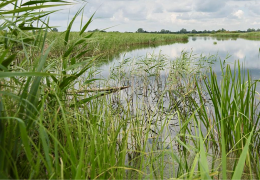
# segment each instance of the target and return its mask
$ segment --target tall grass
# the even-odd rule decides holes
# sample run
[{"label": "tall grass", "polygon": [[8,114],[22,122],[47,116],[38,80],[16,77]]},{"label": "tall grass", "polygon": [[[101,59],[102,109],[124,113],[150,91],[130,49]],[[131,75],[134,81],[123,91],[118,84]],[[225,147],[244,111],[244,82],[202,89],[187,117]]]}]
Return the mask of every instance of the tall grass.
[{"label": "tall grass", "polygon": [[240,32],[234,33],[228,33],[224,32],[222,33],[206,34],[198,34],[198,36],[210,36],[220,38],[233,38],[231,39],[242,38],[252,40],[259,40],[260,34],[259,32],[255,32],[239,33]]},{"label": "tall grass", "polygon": [[[207,108],[202,95],[200,92],[200,105],[196,102],[193,104],[197,105],[198,111],[198,115],[195,119],[198,121],[200,120],[208,131],[208,135],[210,139],[211,146],[216,146],[216,152],[221,148],[222,160],[222,178],[226,178],[228,170],[235,176],[237,176],[231,172],[236,169],[236,166],[242,166],[242,164],[238,164],[238,159],[245,152],[249,148],[249,152],[246,157],[246,163],[249,169],[249,175],[253,173],[258,174],[258,169],[257,164],[258,158],[258,144],[253,142],[259,142],[258,128],[259,126],[259,102],[256,98],[258,95],[256,91],[256,82],[251,81],[249,71],[246,78],[246,73],[244,69],[240,67],[240,63],[234,65],[234,70],[231,70],[229,65],[224,67],[221,63],[222,73],[222,80],[219,82],[215,73],[211,71],[209,78],[204,81],[205,86],[209,95],[212,105]],[[227,163],[227,158],[233,158],[233,166],[228,168]],[[246,137],[252,138],[252,142],[249,147],[249,141]],[[198,87],[198,91],[201,92],[202,87]]]},{"label": "tall grass", "polygon": [[[0,3],[1,16],[5,21],[1,24],[0,69],[1,86],[0,115],[0,178],[7,179],[130,179],[158,179],[169,178],[192,179],[229,178],[237,179],[244,178],[259,178],[259,133],[258,123],[259,119],[258,102],[256,91],[256,82],[251,81],[249,75],[247,79],[241,67],[237,66],[238,72],[234,73],[229,66],[223,66],[221,84],[212,70],[209,76],[200,70],[207,67],[215,61],[214,57],[202,57],[198,59],[190,54],[184,52],[173,62],[163,55],[155,56],[151,55],[135,61],[124,60],[119,66],[111,70],[111,76],[103,84],[90,74],[93,64],[101,55],[84,56],[89,50],[81,47],[87,48],[92,36],[98,38],[100,34],[84,34],[92,20],[91,17],[77,34],[78,38],[70,41],[73,35],[70,31],[74,21],[82,12],[83,8],[76,13],[64,34],[62,41],[64,49],[57,58],[52,57],[50,53],[56,47],[55,42],[48,42],[48,47],[44,46],[49,33],[48,20],[43,22],[42,17],[46,17],[49,13],[37,9],[70,4],[65,1],[53,1],[51,5],[41,1],[30,1],[25,3],[21,1],[11,0]],[[121,86],[128,85],[132,87],[120,91],[113,90],[86,91],[99,85],[108,86],[114,85]],[[7,5],[14,7],[14,10],[4,10]],[[33,22],[38,21],[39,27],[31,27]],[[163,78],[161,74],[165,69],[167,78]]]},{"label": "tall grass", "polygon": [[[88,50],[85,55],[93,55],[101,53],[112,55],[117,53],[121,51],[126,51],[136,46],[152,46],[164,43],[184,43],[188,41],[188,36],[184,35],[155,34],[143,33],[131,33],[109,32],[95,32],[92,37],[89,41],[86,47],[82,46],[78,46],[78,47],[74,49],[74,52],[83,48],[89,49]],[[64,51],[64,46],[62,43],[64,36],[62,33],[52,32],[47,35],[47,41],[52,41],[50,40],[58,37],[57,41],[54,44],[51,53],[52,56],[56,57]],[[77,32],[72,32],[70,36],[69,43],[74,44],[72,43],[78,40],[80,34]],[[84,33],[85,37],[92,32]]]},{"label": "tall grass", "polygon": [[240,37],[243,38],[249,39],[252,40],[259,40],[260,36],[260,33],[258,32],[249,32],[251,33],[240,34]]}]

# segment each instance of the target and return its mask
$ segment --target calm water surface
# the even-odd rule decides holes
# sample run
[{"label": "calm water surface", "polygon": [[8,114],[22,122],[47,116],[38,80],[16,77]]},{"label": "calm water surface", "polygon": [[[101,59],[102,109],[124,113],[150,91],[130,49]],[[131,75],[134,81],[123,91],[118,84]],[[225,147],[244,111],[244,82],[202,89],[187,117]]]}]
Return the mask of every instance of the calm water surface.
[{"label": "calm water surface", "polygon": [[[259,56],[260,41],[255,41],[243,39],[222,39],[211,37],[189,37],[189,42],[184,44],[178,43],[153,47],[143,48],[122,53],[115,58],[108,60],[108,63],[101,66],[100,69],[101,75],[105,78],[109,77],[112,68],[120,64],[124,58],[137,61],[151,54],[157,55],[161,54],[166,56],[168,59],[173,60],[179,57],[183,51],[194,54],[196,57],[205,56],[217,55],[218,59],[224,60],[232,66],[233,63],[238,60],[243,63],[245,68],[249,70],[252,78],[255,79],[260,79],[260,54]],[[129,97],[133,98],[132,105],[133,103],[133,115],[135,115],[135,109],[143,109],[143,117],[156,125],[159,130],[162,126],[164,130],[158,139],[158,149],[164,148],[168,149],[172,146],[177,153],[177,146],[174,145],[174,138],[179,132],[179,124],[178,117],[174,115],[168,120],[171,125],[164,127],[159,123],[168,118],[168,114],[171,106],[169,101],[166,97],[162,108],[157,107],[161,95],[157,88],[156,80],[150,80],[155,82],[153,85],[148,87],[150,91],[146,97],[143,89],[135,91],[133,97],[131,94],[131,88],[120,92],[126,101]],[[221,69],[218,60],[212,66],[213,70],[219,75],[221,74]],[[172,173],[172,166],[165,166],[165,178],[169,175],[168,171]],[[147,148],[152,148],[154,138],[151,134],[151,138],[149,138]],[[164,158],[166,162],[171,158],[168,154]],[[205,127],[202,127],[202,131],[206,133],[207,131]],[[135,86],[141,87],[144,85],[141,83]],[[179,107],[187,108],[182,103]],[[191,127],[192,132],[197,127]],[[134,81],[137,82],[131,84],[138,84],[138,79]],[[256,90],[260,91],[259,84]],[[150,111],[152,115],[148,115]],[[164,84],[162,80],[162,87]],[[136,103],[140,101],[143,103]],[[153,130],[157,132],[157,129]],[[147,111],[147,109],[151,110]]]},{"label": "calm water surface", "polygon": [[[161,53],[170,59],[175,59],[180,56],[182,51],[191,52],[199,57],[201,55],[217,55],[221,60],[225,60],[228,56],[229,58],[225,61],[231,64],[238,60],[242,63],[243,62],[245,68],[249,70],[253,79],[260,79],[260,54],[259,56],[260,41],[256,41],[243,39],[235,39],[227,38],[229,39],[210,37],[189,37],[189,42],[184,44],[181,43],[177,43],[169,45],[164,45],[156,47],[150,47],[134,50],[129,52],[121,53],[117,58],[113,58],[113,60],[109,63],[100,67],[102,76],[106,77],[109,75],[111,67],[115,66],[124,59],[129,58],[133,58],[138,59],[138,57],[144,57],[149,54],[157,55]],[[214,71],[218,74],[221,72],[220,66],[218,60],[213,66]],[[215,41],[218,44],[214,44]]]}]

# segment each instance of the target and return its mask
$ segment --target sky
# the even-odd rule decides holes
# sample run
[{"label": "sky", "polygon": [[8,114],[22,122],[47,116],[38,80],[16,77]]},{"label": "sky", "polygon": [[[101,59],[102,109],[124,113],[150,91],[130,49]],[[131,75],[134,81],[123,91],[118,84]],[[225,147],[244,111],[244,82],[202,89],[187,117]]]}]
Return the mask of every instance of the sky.
[{"label": "sky", "polygon": [[[86,4],[84,11],[84,22],[86,23],[93,13],[96,12],[94,19],[88,30],[101,29],[106,29],[106,31],[135,32],[138,28],[142,28],[147,31],[159,31],[162,29],[173,31],[178,31],[183,28],[187,29],[189,31],[194,29],[198,31],[209,30],[217,30],[223,28],[230,31],[237,30],[246,30],[250,28],[260,29],[260,0],[88,0],[87,3],[78,1],[78,3],[74,5],[65,7],[60,11],[52,15],[50,19],[50,25],[55,26],[61,31],[65,30],[68,23],[68,19],[72,18],[79,8]],[[78,18],[72,28],[73,31],[79,31],[80,27],[80,18]]]}]

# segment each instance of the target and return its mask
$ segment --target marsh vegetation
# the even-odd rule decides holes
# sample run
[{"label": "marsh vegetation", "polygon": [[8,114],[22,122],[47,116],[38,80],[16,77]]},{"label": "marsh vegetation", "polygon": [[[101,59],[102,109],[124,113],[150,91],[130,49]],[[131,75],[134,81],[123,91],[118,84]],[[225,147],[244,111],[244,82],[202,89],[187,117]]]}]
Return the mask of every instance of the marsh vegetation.
[{"label": "marsh vegetation", "polygon": [[[226,38],[224,37],[229,38],[242,38],[252,40],[259,40],[260,38],[260,32],[251,32],[243,33],[235,32],[237,33],[231,32],[224,32],[220,33],[216,33],[210,34],[212,33],[206,33],[196,34],[196,36],[204,36],[219,37]],[[195,34],[191,35],[194,36],[194,35]]]},{"label": "marsh vegetation", "polygon": [[[77,34],[70,32],[75,20],[82,12],[83,8],[79,10],[69,24],[67,30],[52,41],[57,32],[49,32],[48,21],[43,21],[51,12],[37,11],[44,8],[68,5],[68,2],[58,0],[46,3],[42,1],[30,1],[24,4],[20,1],[12,0],[0,2],[2,22],[1,24],[0,69],[1,94],[0,99],[0,178],[7,179],[160,179],[168,178],[191,179],[237,179],[244,178],[253,179],[260,178],[259,150],[259,95],[256,91],[257,81],[253,81],[239,62],[232,66],[220,61],[217,56],[199,56],[183,51],[174,61],[161,54],[150,54],[135,61],[131,59],[125,59],[111,69],[110,76],[105,79],[96,78],[94,65],[108,52],[113,53],[120,51],[123,46],[131,46],[137,44],[153,44],[164,42],[188,41],[185,35],[150,35],[111,33],[85,33],[92,19],[85,23]],[[217,77],[211,66],[214,62],[221,65],[221,82]],[[14,10],[6,10],[5,6],[12,6]],[[38,28],[30,25],[34,23],[39,24]]]},{"label": "marsh vegetation", "polygon": [[[184,43],[188,41],[188,35],[178,35],[156,34],[151,34],[131,33],[109,32],[95,32],[93,33],[90,32],[86,33],[82,33],[86,36],[91,35],[91,40],[89,40],[85,47],[81,46],[74,49],[75,53],[80,49],[85,48],[88,50],[87,55],[94,55],[99,53],[108,54],[114,54],[122,50],[126,51],[130,48],[137,46],[151,46],[166,43]],[[51,42],[54,38],[56,41],[53,46],[51,53],[56,54],[63,53],[64,49],[64,44],[62,43],[64,40],[64,34],[55,32],[56,33],[48,33],[47,41]],[[70,33],[69,45],[71,45],[76,42],[77,42],[81,35],[77,32]],[[60,37],[57,40],[56,36]]]}]

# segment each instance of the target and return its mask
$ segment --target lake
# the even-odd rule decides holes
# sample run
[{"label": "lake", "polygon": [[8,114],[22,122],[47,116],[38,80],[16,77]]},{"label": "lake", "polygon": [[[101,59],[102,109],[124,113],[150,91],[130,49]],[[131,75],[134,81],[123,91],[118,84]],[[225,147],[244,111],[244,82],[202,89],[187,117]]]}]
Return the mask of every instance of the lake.
[{"label": "lake", "polygon": [[[243,63],[245,68],[249,70],[253,79],[259,79],[260,75],[260,54],[259,56],[260,41],[256,41],[237,38],[238,39],[229,38],[203,37],[189,37],[188,43],[176,43],[168,45],[163,45],[155,47],[150,47],[138,49],[127,52],[121,54],[115,58],[110,58],[109,63],[105,64],[100,67],[102,77],[108,77],[110,73],[110,69],[115,66],[119,64],[123,59],[132,58],[138,59],[140,57],[144,57],[150,54],[156,54],[154,55],[163,54],[168,58],[173,60],[179,57],[182,51],[185,51],[191,53],[196,56],[204,55],[207,56],[213,55],[217,55],[219,59],[224,60],[228,63],[231,64],[238,60]],[[218,60],[212,67],[214,71],[218,74],[222,71],[218,62]]]},{"label": "lake", "polygon": [[[174,160],[169,152],[174,152],[177,156],[182,158],[190,164],[196,155],[197,151],[189,150],[189,155],[183,157],[182,153],[185,148],[179,144],[178,137],[189,146],[195,147],[192,136],[201,131],[205,138],[209,132],[216,135],[216,131],[212,131],[208,127],[201,123],[200,130],[195,122],[185,122],[191,117],[193,112],[197,111],[191,102],[195,102],[201,105],[199,96],[193,78],[205,70],[204,68],[197,68],[194,74],[189,74],[183,78],[182,74],[178,74],[179,69],[171,65],[175,64],[168,63],[159,70],[160,76],[150,75],[148,71],[154,66],[158,67],[156,60],[160,61],[162,59],[173,62],[186,52],[188,56],[191,54],[197,59],[201,59],[201,57],[213,57],[213,63],[207,61],[203,61],[206,65],[210,65],[216,73],[219,81],[221,78],[221,69],[219,60],[225,61],[225,64],[230,64],[232,69],[235,61],[239,60],[250,73],[251,77],[255,80],[260,78],[260,57],[259,55],[260,41],[241,39],[206,37],[189,37],[188,43],[176,43],[165,45],[161,45],[154,47],[141,47],[134,50],[128,51],[107,59],[107,62],[99,67],[101,79],[108,79],[102,87],[113,86],[111,87],[126,86],[130,87],[117,93],[113,93],[109,102],[111,102],[110,107],[112,112],[116,112],[120,114],[121,118],[131,119],[131,122],[141,122],[140,131],[145,131],[142,127],[149,128],[149,136],[147,136],[146,152],[154,152],[159,154],[162,150],[166,153],[159,157],[165,162],[170,162],[164,166],[164,177],[169,178],[173,176],[171,172],[178,171],[179,165],[175,166],[173,171],[172,163]],[[208,92],[202,90],[203,101],[207,110],[210,123],[216,118],[214,108],[210,99]],[[212,146],[207,149],[208,156],[207,157],[208,163],[213,164],[216,168],[220,163],[213,158],[221,159],[217,154],[220,150],[220,146]],[[135,162],[131,160],[139,155],[132,154],[131,158],[127,157],[125,163],[134,166]],[[128,144],[134,144],[135,140],[128,138]],[[177,71],[177,75],[170,76],[173,71]],[[129,114],[127,116],[123,113],[126,108]],[[229,165],[234,163],[232,159],[228,160]],[[130,122],[127,129],[133,128]],[[142,169],[146,171],[150,173],[151,169]],[[159,54],[163,58],[156,58]],[[129,77],[128,75],[127,71],[131,72]],[[191,96],[194,101],[190,101]],[[144,160],[149,162],[149,158]],[[258,84],[257,91],[260,89]],[[123,62],[127,59],[127,63]],[[156,70],[151,71],[156,73]],[[96,84],[94,86],[100,85]]]},{"label": "lake", "polygon": [[[141,60],[142,58],[151,56],[151,54],[157,55],[161,54],[165,56],[166,58],[174,61],[177,57],[178,58],[184,51],[189,53],[187,54],[192,54],[199,59],[199,57],[204,56],[215,56],[217,60],[211,66],[218,76],[219,80],[221,77],[221,69],[219,61],[220,60],[224,61],[232,66],[230,67],[233,68],[233,64],[238,60],[244,65],[245,69],[249,70],[252,78],[255,80],[260,78],[260,54],[259,56],[260,41],[249,40],[245,39],[237,38],[238,39],[230,38],[202,37],[197,36],[199,37],[189,37],[188,43],[177,43],[152,47],[142,48],[122,53],[113,58],[110,58],[107,63],[100,67],[100,75],[104,78],[110,77],[112,68],[119,65],[124,59],[128,59],[133,60],[137,62]],[[146,105],[149,104],[149,108],[159,116],[155,117],[166,118],[162,115],[169,110],[164,108],[165,112],[159,112],[157,105],[159,101],[159,98],[153,98],[156,97],[160,97],[160,94],[156,95],[157,92],[162,92],[164,88],[164,80],[163,75],[161,79],[163,87],[156,88],[159,83],[154,81],[156,80],[151,78],[149,83],[156,82],[150,86],[149,96],[141,98],[139,99],[145,99]],[[133,100],[138,96],[143,95],[144,88],[141,88],[140,91],[136,91]],[[167,108],[171,106],[169,100],[169,98],[165,98],[164,101],[163,106]],[[135,87],[142,87],[143,81],[134,80]],[[124,94],[131,94],[129,91],[126,93],[123,91],[120,93]],[[160,73],[163,74],[165,70],[167,75],[167,68]],[[258,84],[257,90],[260,91],[260,87]],[[124,98],[128,100],[127,95],[124,95]],[[130,84],[119,84],[122,85],[132,85]],[[135,100],[133,104],[137,104]],[[172,133],[172,137],[176,134]]]}]

